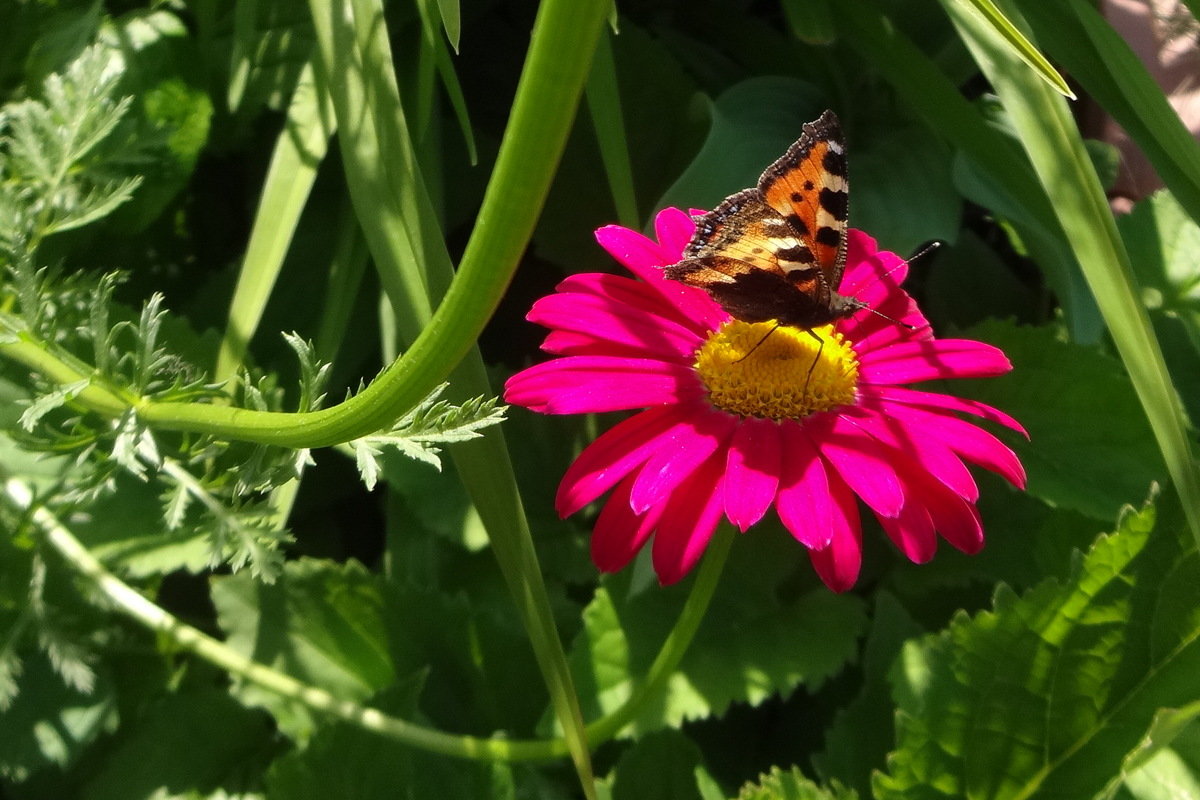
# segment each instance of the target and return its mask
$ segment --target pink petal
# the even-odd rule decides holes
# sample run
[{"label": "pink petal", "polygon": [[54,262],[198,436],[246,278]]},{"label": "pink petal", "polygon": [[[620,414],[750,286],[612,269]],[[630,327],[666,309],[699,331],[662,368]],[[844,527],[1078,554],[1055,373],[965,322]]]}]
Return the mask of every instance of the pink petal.
[{"label": "pink petal", "polygon": [[674,426],[670,436],[660,438],[653,453],[647,460],[637,476],[630,494],[630,506],[639,515],[654,505],[661,503],[703,463],[724,446],[732,435],[736,424],[734,418],[724,412],[709,411],[694,414],[682,425]]},{"label": "pink petal", "polygon": [[615,303],[626,306],[673,321],[692,331],[698,336],[705,336],[710,329],[687,315],[679,308],[665,299],[663,293],[648,283],[623,276],[603,273],[579,273],[566,278],[557,285],[556,292],[564,293],[592,294],[609,298]]},{"label": "pink petal", "polygon": [[881,303],[903,283],[908,273],[908,266],[901,257],[889,251],[877,251],[875,239],[856,229],[849,229],[847,240],[847,268],[838,292],[862,300],[873,307]]},{"label": "pink petal", "polygon": [[942,414],[896,404],[893,414],[905,424],[921,431],[913,434],[935,437],[939,439],[964,459],[1000,475],[1018,488],[1024,488],[1026,478],[1024,469],[1015,453],[994,436],[973,424],[950,414]]},{"label": "pink petal", "polygon": [[781,426],[772,420],[747,418],[738,425],[728,451],[726,466],[724,501],[726,517],[742,532],[760,520],[775,498],[781,470],[782,433]]},{"label": "pink petal", "polygon": [[[944,394],[927,392],[899,387],[871,386],[868,391],[882,401],[880,407],[885,409],[890,408],[893,402],[928,410],[947,410],[964,412],[1003,425],[1028,437],[1027,432],[1018,421],[998,409],[977,401]],[[862,395],[867,396],[866,386]]]},{"label": "pink petal", "polygon": [[929,492],[925,497],[926,505],[938,533],[957,549],[968,554],[975,554],[981,549],[984,543],[983,527],[976,507],[962,498],[949,491]]},{"label": "pink petal", "polygon": [[885,276],[890,277],[895,285],[901,284],[907,276],[907,264],[901,257],[890,251],[879,251],[876,239],[860,229],[850,228],[847,231],[847,267],[839,291],[843,294],[860,290],[869,283]]},{"label": "pink petal", "polygon": [[595,235],[601,246],[634,274],[660,293],[667,302],[675,306],[686,316],[711,328],[717,327],[728,315],[703,291],[663,277],[661,268],[680,261],[681,251],[667,251],[641,234],[623,227],[610,225],[597,230]]},{"label": "pink petal", "polygon": [[899,548],[910,561],[920,564],[925,563],[932,559],[936,551],[937,539],[933,523],[927,510],[921,503],[911,500],[906,503],[899,516],[893,519],[879,517],[882,528],[895,545]]},{"label": "pink petal", "polygon": [[678,261],[678,254],[673,255],[665,252],[657,243],[636,231],[618,225],[607,225],[596,230],[595,237],[598,243],[616,260],[644,281],[662,280],[660,268]]},{"label": "pink petal", "polygon": [[829,493],[833,514],[830,519],[831,540],[829,546],[822,549],[809,551],[810,559],[816,572],[827,587],[836,592],[844,592],[851,588],[857,579],[861,565],[862,554],[861,533],[857,504],[850,490],[836,474],[829,476]]},{"label": "pink petal", "polygon": [[700,558],[722,516],[723,510],[723,481],[724,459],[721,454],[716,454],[702,465],[670,498],[654,535],[652,546],[652,563],[661,584],[670,585],[684,577]]},{"label": "pink petal", "polygon": [[629,495],[633,482],[632,476],[626,476],[617,486],[603,508],[596,522],[591,540],[591,553],[594,564],[603,572],[616,572],[628,565],[650,536],[660,518],[665,505],[659,506],[640,516],[633,513],[629,503]]},{"label": "pink petal", "polygon": [[989,377],[1003,374],[1011,370],[1011,363],[997,347],[969,340],[941,339],[915,342],[902,342],[886,348],[860,354],[860,379],[865,383],[909,383],[941,378]]},{"label": "pink petal", "polygon": [[690,365],[669,363],[653,359],[593,355],[564,357],[533,366],[514,375],[506,382],[505,402],[549,414],[595,413],[671,404],[703,395],[705,391]]},{"label": "pink petal", "polygon": [[[900,467],[906,483],[906,496],[918,500],[936,531],[956,548],[968,553],[977,552],[983,545],[983,529],[976,509],[972,504],[941,483],[915,463]],[[912,561],[922,563],[933,555],[933,548],[930,544],[927,554],[905,552]]]},{"label": "pink petal", "polygon": [[610,342],[615,346],[640,351],[646,356],[668,360],[685,360],[690,364],[694,353],[703,341],[697,334],[669,320],[635,307],[618,303],[608,298],[589,294],[559,293],[543,297],[536,302],[526,318],[532,322],[558,330],[588,335],[599,341]]},{"label": "pink petal", "polygon": [[674,406],[663,406],[649,409],[622,421],[601,435],[580,453],[564,474],[556,495],[555,508],[561,517],[569,516],[607,491],[648,459],[662,438],[670,436],[676,427],[688,424],[689,408]]},{"label": "pink petal", "polygon": [[838,329],[853,342],[856,352],[861,354],[891,346],[900,342],[929,340],[933,338],[932,330],[913,299],[898,288],[885,302],[872,307],[877,313],[866,310],[860,311],[838,325]]},{"label": "pink petal", "polygon": [[888,459],[888,452],[872,438],[840,417],[828,414],[811,418],[805,429],[820,451],[822,456],[864,502],[880,517],[896,517],[904,506],[903,488]]},{"label": "pink petal", "polygon": [[973,502],[978,498],[978,488],[970,472],[955,453],[938,438],[925,435],[915,435],[914,431],[903,424],[903,417],[889,415],[870,400],[864,398],[857,409],[846,409],[841,412],[845,417],[882,443],[914,459],[918,467],[927,472],[950,489]]},{"label": "pink petal", "polygon": [[836,512],[833,506],[824,462],[799,424],[788,421],[781,425],[787,457],[783,463],[783,474],[776,500],[777,513],[784,525],[797,541],[811,550],[819,550],[828,547],[834,534],[834,519]]},{"label": "pink petal", "polygon": [[662,248],[667,253],[674,254],[677,262],[682,256],[683,250],[695,232],[696,224],[692,217],[677,208],[669,207],[662,210],[657,214],[654,222],[655,232]]}]

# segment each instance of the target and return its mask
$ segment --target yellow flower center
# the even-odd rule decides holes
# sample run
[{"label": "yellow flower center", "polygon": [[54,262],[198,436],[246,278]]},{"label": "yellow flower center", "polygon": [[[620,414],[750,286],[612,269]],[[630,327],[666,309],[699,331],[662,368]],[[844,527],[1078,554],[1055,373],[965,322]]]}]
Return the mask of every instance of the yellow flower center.
[{"label": "yellow flower center", "polygon": [[850,343],[829,324],[810,331],[782,326],[775,328],[774,322],[754,323],[730,320],[711,333],[697,353],[695,369],[709,391],[710,401],[714,406],[738,415],[774,419],[796,418],[854,403],[857,397],[858,358]]}]

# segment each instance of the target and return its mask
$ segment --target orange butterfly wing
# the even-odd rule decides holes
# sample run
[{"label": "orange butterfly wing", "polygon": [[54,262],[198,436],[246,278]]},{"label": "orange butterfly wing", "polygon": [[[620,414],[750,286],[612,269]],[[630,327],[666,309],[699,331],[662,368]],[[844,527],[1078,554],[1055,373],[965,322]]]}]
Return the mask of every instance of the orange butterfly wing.
[{"label": "orange butterfly wing", "polygon": [[757,186],[726,198],[717,208],[697,219],[697,231],[684,250],[682,262],[664,268],[668,278],[705,289],[731,316],[751,323],[775,319],[781,324],[811,329],[858,310],[860,302],[836,294],[845,265],[845,234],[848,204],[844,146],[839,123],[833,113],[827,110],[818,120],[804,125],[802,137],[762,174]]}]

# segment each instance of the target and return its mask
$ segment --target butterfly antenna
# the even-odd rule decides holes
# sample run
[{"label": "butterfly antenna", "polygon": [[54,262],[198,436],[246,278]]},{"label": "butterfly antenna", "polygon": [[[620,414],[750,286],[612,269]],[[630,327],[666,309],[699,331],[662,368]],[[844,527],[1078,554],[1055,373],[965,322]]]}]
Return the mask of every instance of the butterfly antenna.
[{"label": "butterfly antenna", "polygon": [[807,397],[812,373],[822,354],[825,340],[821,337],[812,329],[808,329],[809,335],[816,339],[819,344],[817,353],[816,353],[807,373],[803,393]]},{"label": "butterfly antenna", "polygon": [[758,341],[747,353],[733,362],[731,363],[739,363],[747,358],[752,354],[765,342],[767,338],[779,328],[781,323],[777,322],[763,337],[761,337]]},{"label": "butterfly antenna", "polygon": [[910,330],[916,330],[917,326],[905,322],[894,318],[875,309],[865,305],[861,308],[892,323],[906,328]]},{"label": "butterfly antenna", "polygon": [[[890,269],[875,280],[872,284],[890,275],[901,267],[905,267],[918,260],[940,247],[942,243],[938,241],[932,241],[924,246],[916,253]],[[864,304],[862,308],[880,317],[910,330],[916,330],[917,326],[896,319]]]}]

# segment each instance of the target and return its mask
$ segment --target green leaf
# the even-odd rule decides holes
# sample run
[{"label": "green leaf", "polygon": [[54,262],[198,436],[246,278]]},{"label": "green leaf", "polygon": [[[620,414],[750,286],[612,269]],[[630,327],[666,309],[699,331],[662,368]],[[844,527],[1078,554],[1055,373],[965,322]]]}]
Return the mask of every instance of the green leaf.
[{"label": "green leaf", "polygon": [[116,491],[106,494],[89,506],[77,509],[70,528],[95,556],[116,572],[133,577],[163,576],[179,570],[198,574],[210,566],[211,544],[205,533],[193,525],[181,524],[164,530],[162,505],[159,493],[161,486],[127,477],[116,479]]},{"label": "green leaf", "polygon": [[995,251],[969,229],[963,229],[954,243],[944,245],[928,257],[931,264],[925,281],[926,299],[924,310],[936,323],[948,322],[961,329],[989,318],[1015,318],[1023,322],[1034,322],[1035,295],[1014,273]]},{"label": "green leaf", "polygon": [[[952,241],[958,237],[963,202],[952,181],[952,153],[941,140],[931,139],[926,128],[897,120],[888,120],[863,131],[862,137],[850,134],[847,159],[851,185],[850,224],[876,238],[883,249],[893,250],[905,257],[929,240]],[[920,191],[913,191],[913,186],[921,186]]]},{"label": "green leaf", "polygon": [[21,415],[19,422],[20,426],[27,432],[34,429],[41,418],[51,411],[62,406],[71,400],[81,391],[89,385],[90,380],[86,379],[81,381],[58,386],[52,390],[36,398]]},{"label": "green leaf", "polygon": [[25,77],[29,85],[36,85],[52,73],[62,70],[69,62],[73,60],[93,41],[101,22],[104,5],[100,0],[91,0],[83,3],[62,3],[41,21],[41,34],[34,43],[25,61]]},{"label": "green leaf", "polygon": [[[350,700],[362,701],[394,681],[394,669],[388,656],[382,602],[375,578],[354,562],[341,565],[307,559],[288,562],[275,584],[264,585],[243,574],[216,579],[211,592],[221,628],[226,632],[226,644],[249,658]],[[272,713],[284,734],[305,740],[316,725],[310,710],[273,693],[248,684],[237,687],[235,695],[250,705],[262,706]]]},{"label": "green leaf", "polygon": [[1200,727],[1197,723],[1197,716],[1200,712],[1200,703],[1193,702],[1180,709],[1165,709],[1156,714],[1150,729],[1141,743],[1125,760],[1120,778],[1125,788],[1136,798],[1148,800],[1166,800],[1169,796],[1181,797],[1200,795],[1200,773],[1197,769],[1197,746],[1200,742]]},{"label": "green leaf", "polygon": [[960,797],[1090,797],[1103,789],[1121,770],[1124,758],[1139,745],[1160,709],[1196,700],[1194,677],[1200,665],[1200,587],[1193,578],[1200,564],[1174,505],[1155,530],[1156,508],[1150,505],[1124,514],[1114,534],[1101,537],[1064,580],[1047,580],[1020,598],[1001,586],[992,611],[972,617],[960,614],[942,634],[908,646],[892,674],[899,709],[897,749],[889,758],[889,774],[876,777],[875,792],[879,800]]},{"label": "green leaf", "polygon": [[[1161,88],[1127,40],[1093,4],[1076,0],[1052,3],[1020,1],[1021,10],[1046,49],[1082,86],[1088,96],[1116,120],[1151,162],[1157,173],[1182,202],[1194,219],[1200,219],[1200,148]],[[1154,20],[1155,25],[1166,25],[1165,21]]]},{"label": "green leaf", "polygon": [[446,36],[456,53],[458,52],[461,32],[460,0],[437,0],[437,2]]},{"label": "green leaf", "polygon": [[[733,701],[756,706],[772,696],[786,697],[799,686],[816,689],[857,654],[858,639],[866,624],[861,601],[849,595],[834,595],[822,587],[781,602],[771,589],[780,578],[780,571],[808,570],[797,544],[780,531],[761,530],[752,554],[735,551],[717,594],[690,647],[668,684],[665,696],[652,700],[624,733],[642,733],[724,713]],[[679,614],[682,588],[633,590],[631,569],[606,580],[584,612],[584,628],[574,643],[570,658],[586,717],[593,718],[614,710],[633,693]]]},{"label": "green leaf", "polygon": [[254,0],[237,3],[234,9],[232,42],[229,54],[230,72],[226,100],[230,113],[252,119],[264,107],[278,111],[286,108],[300,74],[312,52],[314,36],[307,10],[302,4],[284,0]]},{"label": "green leaf", "polygon": [[696,744],[679,732],[666,729],[640,738],[632,748],[623,753],[613,770],[612,800],[701,800],[695,773],[701,762],[701,753]]},{"label": "green leaf", "polygon": [[725,197],[754,184],[765,167],[778,158],[798,138],[803,124],[816,118],[826,106],[816,87],[793,78],[771,76],[751,78],[735,85],[723,93],[713,102],[711,127],[702,147],[691,163],[654,207],[713,208]]},{"label": "green leaf", "polygon": [[133,201],[125,205],[115,218],[124,231],[140,230],[154,220],[189,180],[201,150],[207,141],[213,109],[211,100],[193,79],[195,54],[186,26],[175,14],[164,10],[133,12],[103,26],[98,40],[121,58],[126,70],[118,91],[137,97],[132,112],[127,119],[126,146],[132,145],[134,153],[122,166],[136,171],[143,181]]},{"label": "green leaf", "polygon": [[518,693],[511,688],[526,684],[538,668],[523,631],[503,597],[491,600],[388,582],[384,591],[389,653],[396,672],[402,674],[424,670],[427,674],[421,699],[421,712],[438,726],[457,732],[471,732],[488,735],[497,730],[529,731],[546,707],[547,697],[544,687],[531,683]]},{"label": "green leaf", "polygon": [[166,695],[122,728],[111,748],[107,750],[97,772],[88,779],[86,796],[91,800],[124,800],[153,797],[163,787],[184,787],[203,796],[220,789],[235,790],[242,788],[247,774],[257,766],[261,770],[273,732],[266,715],[246,709],[221,688]]},{"label": "green leaf", "polygon": [[871,773],[884,767],[886,756],[894,744],[894,709],[891,702],[887,674],[906,640],[924,632],[890,593],[880,592],[877,596],[862,663],[864,678],[860,692],[849,705],[840,710],[825,733],[825,752],[816,758],[816,765],[821,776],[835,777],[859,792],[865,797],[870,796]]},{"label": "green leaf", "polygon": [[1121,365],[1096,350],[1060,341],[1051,328],[1016,327],[1008,323],[990,322],[969,331],[966,336],[992,343],[1003,350],[1015,366],[1009,375],[984,381],[955,381],[949,388],[1000,408],[1017,418],[1029,432],[1029,441],[1005,434],[1005,438],[1014,446],[1027,470],[1029,493],[1057,506],[1074,509],[1099,520],[1111,520],[1120,506],[1144,496],[1151,482],[1163,480],[1166,472],[1141,406]]},{"label": "green leaf", "polygon": [[1063,79],[1040,52],[991,0],[967,0],[987,21],[1022,61],[1058,92],[1066,97],[1074,99],[1075,95]]},{"label": "green leaf", "polygon": [[105,673],[100,673],[90,693],[67,687],[44,655],[31,653],[24,658],[16,699],[3,712],[3,733],[0,737],[0,776],[17,781],[25,780],[30,774],[50,766],[64,768],[73,763],[98,736],[115,726],[118,718],[117,698],[110,680]]},{"label": "green leaf", "polygon": [[1189,337],[1200,353],[1200,226],[1189,216],[1170,192],[1161,191],[1137,204],[1131,212],[1118,218],[1117,223],[1139,281],[1145,291],[1144,298],[1148,309],[1180,318],[1185,326]]},{"label": "green leaf", "polygon": [[594,57],[586,91],[586,98],[594,131],[596,136],[619,223],[630,228],[639,227],[639,217],[627,135],[623,114],[610,34],[606,33],[600,37]]},{"label": "green leaf", "polygon": [[[276,760],[267,774],[266,783],[269,797],[290,800],[327,800],[331,798],[353,798],[357,800],[395,800],[398,791],[409,797],[438,797],[488,800],[513,797],[512,767],[501,762],[477,762],[446,758],[419,751],[347,723],[338,723],[321,728],[303,750],[290,753]],[[373,705],[391,714],[405,718],[414,716],[417,696],[422,691],[422,674],[410,677],[375,698]]]},{"label": "green leaf", "polygon": [[853,790],[845,788],[836,783],[830,788],[820,787],[807,778],[797,766],[785,771],[775,766],[770,773],[761,776],[758,783],[744,785],[738,795],[736,800],[858,800],[859,794]]},{"label": "green leaf", "polygon": [[833,22],[833,11],[828,0],[783,0],[782,7],[789,27],[796,38],[803,42],[816,45],[832,43],[835,37],[835,30]]}]

